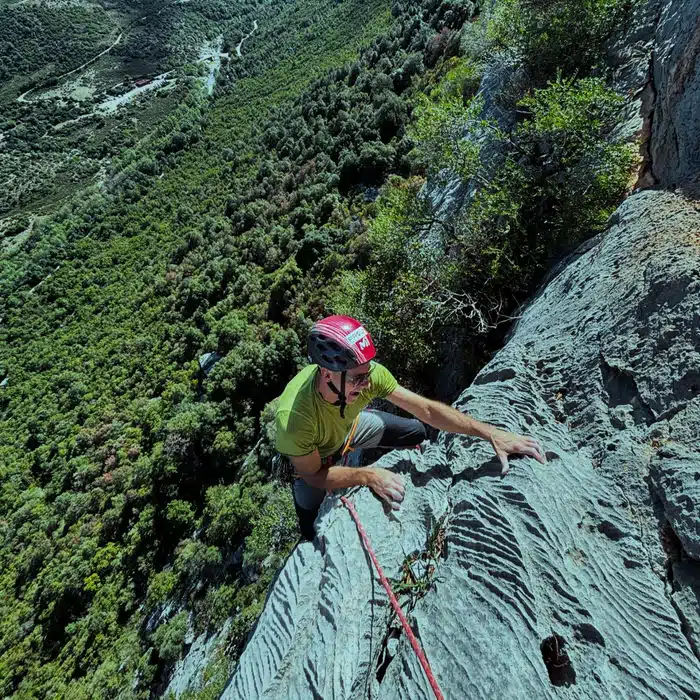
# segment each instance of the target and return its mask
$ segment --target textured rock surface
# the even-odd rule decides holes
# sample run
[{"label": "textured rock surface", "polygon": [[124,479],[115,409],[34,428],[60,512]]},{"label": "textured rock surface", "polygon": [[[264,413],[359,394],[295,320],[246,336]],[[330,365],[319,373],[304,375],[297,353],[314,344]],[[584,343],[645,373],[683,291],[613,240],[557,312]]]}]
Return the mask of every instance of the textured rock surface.
[{"label": "textured rock surface", "polygon": [[[677,534],[685,551],[693,558],[700,560],[700,452],[695,452],[681,445],[671,444],[661,449],[652,464],[652,479],[657,492],[662,500],[666,516]],[[700,413],[697,405],[694,409],[695,414]],[[696,440],[699,433],[695,432]]]},{"label": "textured rock surface", "polygon": [[642,151],[645,161],[639,184],[642,188],[658,185],[671,190],[682,188],[685,193],[697,196],[700,192],[700,151],[698,147],[698,133],[700,129],[700,66],[697,59],[700,54],[700,2],[696,0],[650,0],[634,5],[629,25],[611,45],[607,61],[613,70],[613,84],[620,93],[630,95],[618,131],[629,138],[640,137],[644,140]]},{"label": "textured rock surface", "polygon": [[[406,555],[422,550],[438,518],[447,514],[446,546],[433,587],[411,612],[413,623],[446,697],[493,698],[575,697],[580,698],[698,698],[700,663],[694,652],[694,585],[692,571],[674,591],[668,573],[673,567],[687,574],[692,547],[681,553],[664,549],[659,527],[667,516],[683,544],[698,542],[695,521],[683,513],[700,511],[697,493],[687,483],[697,468],[700,346],[700,215],[694,206],[672,194],[648,191],[633,196],[619,209],[608,232],[587,244],[549,283],[528,308],[505,346],[455,405],[484,420],[535,436],[547,446],[548,465],[521,458],[503,480],[485,442],[444,433],[420,459],[410,452],[388,454],[384,461],[405,475],[408,495],[400,512],[389,515],[366,489],[352,495],[387,575],[396,577]],[[351,518],[336,498],[327,498],[318,521],[320,535],[315,544],[301,544],[283,569],[223,698],[431,698],[431,691],[405,638],[386,644],[389,614],[385,594],[369,567]]]},{"label": "textured rock surface", "polygon": [[672,571],[674,592],[672,598],[687,637],[695,654],[700,658],[700,563],[691,561],[674,564]]},{"label": "textured rock surface", "polygon": [[656,28],[658,27],[663,0],[649,0],[633,4],[628,26],[620,29],[618,33],[610,43],[606,62],[612,70],[612,86],[619,94],[628,96],[619,118],[615,136],[630,141],[639,140],[642,160],[637,183],[638,188],[652,187],[655,183],[649,149],[649,140],[652,128],[656,95],[653,66]]},{"label": "textured rock surface", "polygon": [[698,133],[700,129],[700,41],[700,2],[696,0],[676,0],[663,4],[657,31],[653,70],[656,93],[651,152],[654,174],[658,183],[667,188],[680,187],[697,195],[700,184],[700,151],[698,147]]},{"label": "textured rock surface", "polygon": [[176,663],[175,669],[166,689],[162,696],[167,697],[171,692],[177,699],[188,690],[198,690],[202,684],[203,675],[208,664],[212,662],[221,640],[225,640],[231,624],[230,617],[216,634],[203,633],[195,638],[189,637],[190,633],[188,629],[188,638],[184,639],[186,644],[191,645],[185,657]]}]

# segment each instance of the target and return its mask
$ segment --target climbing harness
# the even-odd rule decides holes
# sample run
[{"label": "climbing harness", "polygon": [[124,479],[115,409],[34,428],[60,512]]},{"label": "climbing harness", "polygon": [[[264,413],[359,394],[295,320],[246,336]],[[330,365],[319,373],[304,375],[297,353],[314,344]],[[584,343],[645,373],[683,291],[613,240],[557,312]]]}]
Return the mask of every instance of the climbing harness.
[{"label": "climbing harness", "polygon": [[345,496],[341,496],[340,500],[349,511],[356,525],[366,550],[369,554],[384,588],[417,657],[425,673],[437,700],[444,700],[444,697],[434,676],[428,661],[404,614],[388,581],[377,559],[367,535],[360,521],[359,516],[354,506]]},{"label": "climbing harness", "polygon": [[347,459],[350,452],[354,452],[356,450],[351,445],[357,431],[360,418],[359,414],[354,420],[341,452],[341,463],[345,466],[347,466]]}]

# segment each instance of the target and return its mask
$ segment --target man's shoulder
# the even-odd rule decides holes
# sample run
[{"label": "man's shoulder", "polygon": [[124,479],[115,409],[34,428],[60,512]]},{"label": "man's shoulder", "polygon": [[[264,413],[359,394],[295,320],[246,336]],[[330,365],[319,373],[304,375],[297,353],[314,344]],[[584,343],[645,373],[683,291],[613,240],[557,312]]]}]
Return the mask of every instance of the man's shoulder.
[{"label": "man's shoulder", "polygon": [[372,373],[386,373],[391,374],[391,371],[387,367],[387,366],[377,361],[373,360],[370,362],[370,366]]},{"label": "man's shoulder", "polygon": [[280,453],[293,456],[307,454],[313,450],[312,442],[315,422],[314,416],[313,378],[316,368],[313,364],[299,372],[288,384],[280,398],[276,412],[276,447]]},{"label": "man's shoulder", "polygon": [[313,399],[313,379],[316,369],[316,365],[309,365],[301,370],[290,380],[279,398],[276,412],[278,417],[286,414],[303,412],[304,413],[308,410]]},{"label": "man's shoulder", "polygon": [[370,390],[372,398],[385,398],[399,387],[398,382],[390,371],[382,364],[373,361],[371,368],[371,373],[372,381]]}]

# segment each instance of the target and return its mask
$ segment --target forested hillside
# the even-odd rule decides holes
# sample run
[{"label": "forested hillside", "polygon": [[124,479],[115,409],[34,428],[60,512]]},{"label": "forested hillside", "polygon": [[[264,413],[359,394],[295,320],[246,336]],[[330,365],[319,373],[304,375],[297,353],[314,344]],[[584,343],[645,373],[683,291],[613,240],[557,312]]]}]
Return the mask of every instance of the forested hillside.
[{"label": "forested hillside", "polygon": [[0,193],[0,245],[15,245],[37,215],[53,212],[75,191],[89,184],[105,185],[110,160],[153,133],[162,121],[174,116],[203,85],[212,93],[220,64],[240,60],[236,48],[258,21],[277,29],[273,18],[284,3],[261,1],[231,3],[224,0],[153,0],[102,2],[95,0],[3,0],[0,4],[0,175],[7,186]]},{"label": "forested hillside", "polygon": [[[380,351],[402,382],[431,394],[437,349],[453,327],[463,329],[473,350],[465,369],[472,373],[499,343],[508,321],[554,261],[601,227],[630,184],[637,148],[610,135],[620,101],[597,66],[606,39],[630,9],[616,0],[538,2],[505,0],[488,12],[468,0],[312,0],[229,3],[191,1],[185,5],[201,19],[163,28],[163,46],[192,31],[226,52],[212,96],[197,64],[133,36],[133,57],[179,73],[177,85],[160,100],[171,100],[167,111],[145,118],[120,107],[114,122],[72,134],[67,142],[34,134],[17,92],[31,88],[106,47],[125,16],[118,5],[67,5],[96,19],[95,30],[59,43],[64,25],[47,23],[38,35],[13,3],[3,5],[37,45],[6,77],[17,88],[3,105],[2,176],[7,188],[37,153],[73,154],[78,165],[93,158],[102,176],[73,177],[71,188],[33,188],[31,197],[2,200],[12,238],[0,258],[0,692],[11,698],[147,698],[160,694],[191,630],[216,629],[229,617],[228,643],[199,697],[216,697],[261,609],[267,588],[298,537],[289,491],[270,480],[270,404],[304,361],[304,337],[313,320],[326,312],[347,311],[366,319],[379,341]],[[491,55],[502,51],[524,67],[519,93],[507,97],[518,118],[509,129],[482,115],[484,96],[476,91]],[[423,193],[426,178],[456,178],[473,187],[473,204],[458,222],[443,225]],[[19,40],[0,36],[2,56],[14,56]],[[47,56],[39,46],[54,45],[55,66],[41,74]],[[39,121],[55,119],[31,103]],[[426,232],[439,237],[439,245],[425,246]],[[463,136],[480,133],[478,148]],[[164,19],[174,7],[157,5]]]}]

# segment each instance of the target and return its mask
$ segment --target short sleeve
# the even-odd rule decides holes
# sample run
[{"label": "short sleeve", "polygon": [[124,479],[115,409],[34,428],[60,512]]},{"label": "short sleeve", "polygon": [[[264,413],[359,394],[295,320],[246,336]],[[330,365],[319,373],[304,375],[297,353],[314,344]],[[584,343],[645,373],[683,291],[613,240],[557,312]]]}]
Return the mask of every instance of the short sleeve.
[{"label": "short sleeve", "polygon": [[399,387],[398,382],[388,369],[379,363],[373,362],[370,366],[371,385],[370,392],[372,398],[384,398],[395,391]]},{"label": "short sleeve", "polygon": [[302,415],[295,411],[287,409],[278,409],[276,416],[276,427],[275,446],[278,452],[284,455],[294,457],[310,454],[316,447],[313,443],[313,426],[309,425]]}]

